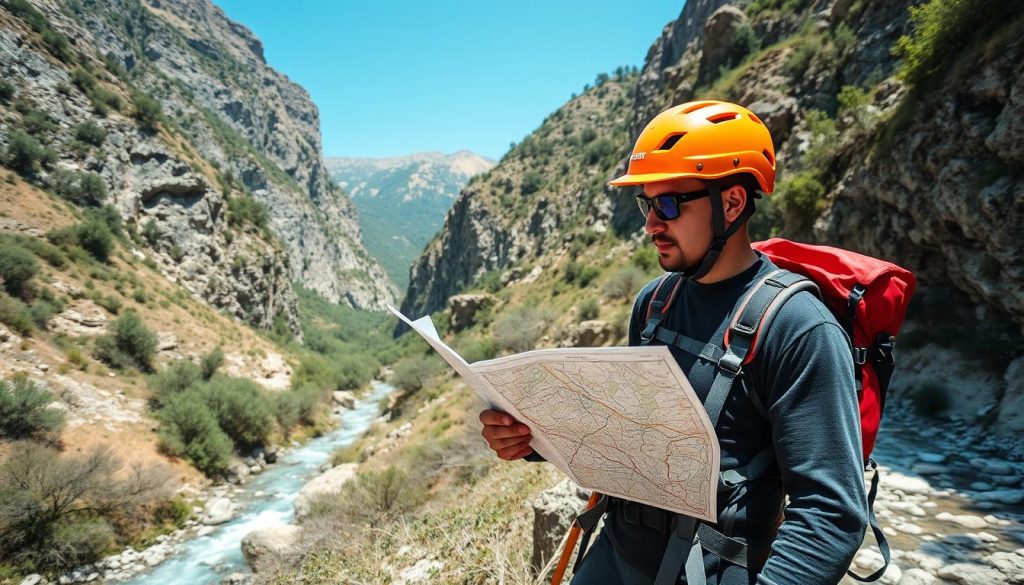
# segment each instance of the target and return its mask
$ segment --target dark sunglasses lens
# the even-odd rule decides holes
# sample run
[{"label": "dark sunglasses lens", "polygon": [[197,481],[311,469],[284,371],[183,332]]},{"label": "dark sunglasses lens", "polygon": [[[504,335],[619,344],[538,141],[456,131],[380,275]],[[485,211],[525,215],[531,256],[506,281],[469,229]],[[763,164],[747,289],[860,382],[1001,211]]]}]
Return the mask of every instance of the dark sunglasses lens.
[{"label": "dark sunglasses lens", "polygon": [[665,196],[659,196],[652,199],[652,204],[659,218],[663,220],[670,220],[679,217],[679,203],[675,196],[667,195]]},{"label": "dark sunglasses lens", "polygon": [[642,196],[637,196],[636,199],[639,208],[645,219],[649,213],[651,208],[649,200]]}]

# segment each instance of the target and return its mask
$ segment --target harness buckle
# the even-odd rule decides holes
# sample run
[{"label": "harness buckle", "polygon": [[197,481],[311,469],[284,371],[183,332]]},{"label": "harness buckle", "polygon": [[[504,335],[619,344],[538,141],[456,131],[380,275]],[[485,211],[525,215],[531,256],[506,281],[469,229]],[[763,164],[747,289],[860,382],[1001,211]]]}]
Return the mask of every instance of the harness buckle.
[{"label": "harness buckle", "polygon": [[742,371],[742,360],[737,356],[731,353],[726,353],[718,362],[719,367],[734,376],[738,376]]}]

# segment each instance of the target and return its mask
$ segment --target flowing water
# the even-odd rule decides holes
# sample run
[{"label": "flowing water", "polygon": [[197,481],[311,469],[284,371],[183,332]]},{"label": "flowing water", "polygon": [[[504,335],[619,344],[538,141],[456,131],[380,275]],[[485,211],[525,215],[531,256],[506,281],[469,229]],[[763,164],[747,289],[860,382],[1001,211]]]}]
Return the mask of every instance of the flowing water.
[{"label": "flowing water", "polygon": [[242,492],[234,498],[237,512],[232,520],[218,527],[212,534],[182,543],[175,554],[153,569],[128,581],[131,585],[164,585],[181,584],[198,585],[219,584],[228,574],[249,571],[239,547],[243,537],[254,530],[270,525],[291,523],[294,516],[293,502],[302,487],[319,472],[319,467],[327,461],[332,451],[355,441],[379,415],[379,400],[394,390],[390,385],[375,381],[371,392],[356,404],[356,409],[342,412],[340,429],[312,440],[291,452],[278,458],[277,462],[258,475],[250,477]]}]

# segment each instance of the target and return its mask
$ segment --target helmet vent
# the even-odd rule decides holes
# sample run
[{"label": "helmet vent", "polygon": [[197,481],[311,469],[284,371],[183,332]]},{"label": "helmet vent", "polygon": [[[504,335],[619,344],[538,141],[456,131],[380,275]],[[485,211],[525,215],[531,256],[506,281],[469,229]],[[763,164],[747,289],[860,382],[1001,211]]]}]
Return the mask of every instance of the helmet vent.
[{"label": "helmet vent", "polygon": [[686,133],[680,133],[668,137],[661,146],[656,149],[656,151],[666,151],[671,149]]},{"label": "helmet vent", "polygon": [[772,154],[766,149],[765,148],[762,152],[763,155],[767,160],[770,165],[774,166],[775,163]]},{"label": "helmet vent", "polygon": [[705,101],[701,102],[697,102],[692,105],[681,112],[683,114],[688,114],[697,110],[714,105],[719,102],[711,101]]},{"label": "helmet vent", "polygon": [[738,113],[733,112],[726,113],[715,115],[708,118],[708,121],[714,124],[718,124],[724,122],[736,119],[738,117]]},{"label": "helmet vent", "polygon": [[749,114],[749,116],[753,121],[759,124],[764,125],[762,121],[755,115],[753,113]]}]

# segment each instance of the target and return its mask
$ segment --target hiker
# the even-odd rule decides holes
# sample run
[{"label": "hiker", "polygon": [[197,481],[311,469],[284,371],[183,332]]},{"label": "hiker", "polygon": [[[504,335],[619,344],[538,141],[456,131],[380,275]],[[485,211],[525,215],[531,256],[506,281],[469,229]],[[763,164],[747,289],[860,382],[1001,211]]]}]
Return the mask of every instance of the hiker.
[{"label": "hiker", "polygon": [[[736,481],[719,482],[717,525],[701,526],[700,548],[678,535],[676,514],[634,502],[605,498],[605,526],[572,579],[572,585],[684,582],[730,585],[751,583],[809,585],[839,583],[862,541],[869,518],[863,471],[861,424],[849,336],[822,302],[809,292],[798,292],[781,306],[754,357],[720,394],[718,414],[712,417],[721,448],[721,470]],[[751,247],[747,226],[756,199],[774,189],[775,155],[769,132],[760,119],[741,105],[703,100],[676,106],[656,116],[639,135],[626,174],[608,183],[614,186],[640,186],[637,202],[646,219],[645,232],[657,250],[663,270],[682,273],[677,294],[659,326],[703,344],[722,339],[737,304],[747,290],[777,268],[766,256]],[[529,445],[530,429],[506,414],[487,409],[480,414],[485,440],[502,460],[541,460]],[[707,408],[716,376],[716,363],[668,342],[672,354]],[[660,277],[641,289],[630,316],[629,345],[665,342],[649,337],[647,314]]]}]

